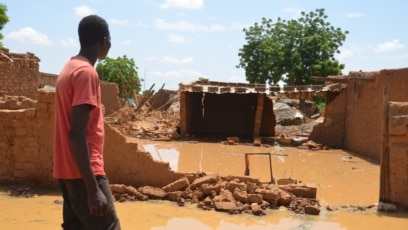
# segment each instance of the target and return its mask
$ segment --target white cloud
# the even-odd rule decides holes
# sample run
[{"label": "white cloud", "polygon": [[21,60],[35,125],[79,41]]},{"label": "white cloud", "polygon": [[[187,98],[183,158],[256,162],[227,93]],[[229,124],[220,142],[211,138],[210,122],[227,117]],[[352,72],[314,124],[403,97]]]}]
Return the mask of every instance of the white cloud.
[{"label": "white cloud", "polygon": [[230,29],[234,30],[238,30],[242,31],[244,28],[248,28],[252,25],[250,24],[248,24],[238,23],[237,22],[233,23],[230,27]]},{"label": "white cloud", "polygon": [[358,18],[364,16],[362,14],[358,13],[347,13],[346,16],[346,18]]},{"label": "white cloud", "polygon": [[188,64],[193,62],[193,58],[191,57],[182,58],[178,58],[170,56],[165,56],[163,57],[153,57],[149,58],[149,60],[163,62],[174,64]]},{"label": "white cloud", "polygon": [[18,31],[14,31],[9,33],[4,36],[8,39],[18,41],[23,43],[37,45],[50,45],[53,43],[52,42],[46,35],[39,32],[30,27],[24,27]]},{"label": "white cloud", "polygon": [[161,19],[156,19],[155,22],[155,27],[159,29],[167,30],[188,31],[224,31],[225,27],[221,25],[217,24],[212,24],[208,26],[198,24],[194,24],[189,22],[184,21],[180,21],[175,23],[168,23]]},{"label": "white cloud", "polygon": [[169,8],[174,8],[191,9],[197,9],[201,8],[204,4],[204,1],[202,0],[165,0],[165,2],[159,6],[161,7],[159,8],[171,9]]},{"label": "white cloud", "polygon": [[188,64],[193,62],[193,58],[191,57],[182,58],[182,59],[169,56],[165,56],[163,59],[164,62],[175,64]]},{"label": "white cloud", "polygon": [[200,78],[208,78],[202,73],[194,70],[186,69],[178,69],[180,70],[175,70],[166,72],[158,71],[152,71],[148,80],[157,83],[156,85],[160,85],[162,84],[158,81],[164,81],[164,83],[168,89],[178,89],[178,85],[179,83],[186,84],[197,80]]},{"label": "white cloud", "polygon": [[353,49],[341,48],[340,49],[340,53],[335,55],[337,60],[341,63],[346,62],[344,61],[354,56],[354,52]]},{"label": "white cloud", "polygon": [[185,43],[186,41],[185,37],[178,35],[174,34],[170,34],[168,37],[168,41],[176,43]]},{"label": "white cloud", "polygon": [[112,19],[108,22],[112,25],[114,25],[122,27],[140,28],[147,28],[150,27],[146,24],[140,22],[135,24],[129,23],[131,22],[127,19]]},{"label": "white cloud", "polygon": [[120,19],[111,19],[110,22],[112,25],[116,25],[120,26],[125,27],[129,25],[129,21],[126,19],[118,20]]},{"label": "white cloud", "polygon": [[97,11],[85,5],[80,5],[82,6],[74,7],[75,14],[80,17],[84,17],[89,15],[96,14]]},{"label": "white cloud", "polygon": [[76,40],[72,38],[65,38],[67,39],[63,39],[61,42],[61,45],[64,47],[76,47],[77,45]]},{"label": "white cloud", "polygon": [[403,49],[405,48],[405,45],[401,43],[398,39],[394,39],[394,40],[387,42],[382,43],[377,45],[374,47],[374,51],[380,53],[393,51]]},{"label": "white cloud", "polygon": [[121,42],[123,45],[127,46],[132,45],[132,41],[130,40],[125,40]]},{"label": "white cloud", "polygon": [[301,15],[302,10],[298,8],[286,8],[282,10],[284,11],[282,12],[287,13],[292,15],[292,18],[299,18]]}]

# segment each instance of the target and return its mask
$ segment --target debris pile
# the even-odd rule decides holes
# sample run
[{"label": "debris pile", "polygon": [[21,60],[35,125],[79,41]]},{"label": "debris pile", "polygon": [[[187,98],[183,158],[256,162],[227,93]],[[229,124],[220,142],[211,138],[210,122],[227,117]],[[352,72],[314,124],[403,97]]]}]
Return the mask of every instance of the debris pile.
[{"label": "debris pile", "polygon": [[140,139],[159,140],[166,141],[177,140],[180,136],[178,132],[179,118],[179,114],[174,112],[168,112],[156,111],[148,112],[142,109],[137,112],[135,112],[133,108],[124,106],[119,110],[113,114],[105,118],[105,120],[114,126],[116,126],[121,133],[128,136]]},{"label": "debris pile", "polygon": [[39,186],[31,182],[30,183],[26,182],[28,183],[17,184],[9,186],[7,191],[3,193],[6,195],[14,197],[21,197],[30,198],[37,197],[38,195]]},{"label": "debris pile", "polygon": [[326,146],[321,144],[316,143],[310,140],[298,146],[299,149],[304,149],[314,151],[324,150],[328,150],[330,148]]},{"label": "debris pile", "polygon": [[119,202],[155,200],[160,199],[177,202],[179,206],[183,206],[188,202],[192,204],[197,204],[197,207],[206,210],[212,210],[234,214],[248,213],[259,216],[266,215],[266,209],[277,209],[281,207],[285,207],[293,212],[302,214],[319,215],[320,211],[320,205],[316,197],[316,188],[308,186],[304,184],[288,184],[284,185],[268,184],[262,184],[258,179],[244,176],[221,176],[214,174],[196,173],[198,174],[187,174],[186,177],[180,179],[161,188],[149,186],[145,186],[138,188],[121,184],[110,184],[114,199]]}]

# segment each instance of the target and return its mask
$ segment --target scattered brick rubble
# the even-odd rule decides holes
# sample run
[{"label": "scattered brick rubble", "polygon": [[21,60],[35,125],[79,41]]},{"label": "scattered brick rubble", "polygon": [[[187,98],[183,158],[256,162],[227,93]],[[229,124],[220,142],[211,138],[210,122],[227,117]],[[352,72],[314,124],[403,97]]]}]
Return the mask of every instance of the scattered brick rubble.
[{"label": "scattered brick rubble", "polygon": [[[180,179],[161,188],[149,186],[144,186],[137,188],[120,184],[111,184],[111,188],[113,196],[117,202],[129,202],[155,200],[166,200],[177,203],[181,208],[187,203],[196,204],[199,209],[211,211],[212,210],[233,214],[250,214],[258,216],[262,216],[267,214],[267,209],[277,209],[284,208],[298,214],[319,215],[322,208],[320,203],[316,198],[316,187],[310,186],[300,183],[266,184],[261,183],[258,179],[244,176],[220,176],[216,174],[194,173],[196,174],[187,174],[186,177]],[[349,212],[399,212],[398,208],[392,204],[380,202],[380,203],[366,206],[344,205],[339,206],[328,204],[324,209],[331,212],[342,210]]]},{"label": "scattered brick rubble", "polygon": [[183,206],[188,202],[192,204],[197,204],[197,207],[206,210],[213,210],[233,214],[248,213],[259,216],[266,215],[266,209],[277,209],[282,206],[296,213],[314,215],[319,215],[320,211],[320,205],[316,197],[316,188],[308,186],[304,184],[288,184],[284,185],[268,184],[263,184],[257,179],[249,177],[239,176],[221,176],[214,174],[196,173],[198,174],[187,174],[186,177],[180,179],[161,188],[148,186],[137,188],[120,184],[112,184],[111,187],[113,195],[116,201],[120,202],[153,200],[157,199],[168,200],[173,202],[177,202],[179,206]]}]

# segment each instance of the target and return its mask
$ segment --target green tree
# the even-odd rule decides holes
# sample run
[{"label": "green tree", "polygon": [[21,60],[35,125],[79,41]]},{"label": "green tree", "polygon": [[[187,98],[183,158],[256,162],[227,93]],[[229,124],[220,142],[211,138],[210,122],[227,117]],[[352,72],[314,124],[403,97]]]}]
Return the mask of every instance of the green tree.
[{"label": "green tree", "polygon": [[[9,19],[6,13],[7,11],[7,6],[1,3],[0,4],[0,31],[4,28],[5,24],[9,21]],[[2,33],[0,33],[0,48],[3,48],[3,45],[1,41],[4,37]]]},{"label": "green tree", "polygon": [[131,57],[130,59],[125,55],[122,56],[115,59],[107,57],[107,58],[103,60],[98,62],[96,69],[100,77],[104,81],[113,82],[118,84],[120,97],[125,98],[134,96],[133,92],[139,94],[141,87],[141,81],[138,75],[137,68],[135,62]]},{"label": "green tree", "polygon": [[301,12],[300,19],[284,20],[279,17],[275,23],[270,19],[262,18],[262,23],[256,23],[248,28],[243,29],[247,43],[240,49],[238,54],[240,61],[236,68],[245,68],[246,76],[246,80],[251,83],[270,84],[276,84],[281,80],[289,85],[304,85],[313,83],[309,77],[314,76],[324,77],[341,74],[341,70],[344,69],[344,64],[340,64],[334,57],[335,53],[340,53],[339,48],[345,40],[348,31],[343,32],[341,28],[336,28],[326,21],[328,17],[325,13],[325,9],[317,9],[309,13]]}]

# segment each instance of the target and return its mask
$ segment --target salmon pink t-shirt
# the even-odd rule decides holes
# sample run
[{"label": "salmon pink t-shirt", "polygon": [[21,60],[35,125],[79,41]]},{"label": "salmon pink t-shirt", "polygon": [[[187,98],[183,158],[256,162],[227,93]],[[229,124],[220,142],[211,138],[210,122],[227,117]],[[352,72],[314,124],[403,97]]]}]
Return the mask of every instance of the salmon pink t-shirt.
[{"label": "salmon pink t-shirt", "polygon": [[104,131],[104,121],[102,111],[101,102],[100,81],[97,72],[86,58],[81,56],[77,56],[71,58],[66,64],[57,79],[56,84],[55,109],[54,165],[53,170],[53,177],[60,179],[73,179],[82,178],[73,156],[71,149],[69,138],[69,132],[71,128],[71,119],[72,107],[83,104],[88,104],[92,106],[89,117],[88,123],[86,129],[86,133],[92,169],[95,175],[105,175],[103,157]]}]

